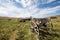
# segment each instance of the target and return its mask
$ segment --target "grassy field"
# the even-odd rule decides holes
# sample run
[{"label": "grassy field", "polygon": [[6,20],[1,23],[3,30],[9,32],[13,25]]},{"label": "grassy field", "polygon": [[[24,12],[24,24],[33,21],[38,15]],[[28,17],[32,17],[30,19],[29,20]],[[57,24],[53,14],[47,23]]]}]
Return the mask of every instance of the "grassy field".
[{"label": "grassy field", "polygon": [[[31,35],[30,28],[29,24],[30,26],[30,22],[29,21],[23,22],[19,22],[19,20],[17,19],[10,19],[12,20],[5,19],[1,17],[3,19],[1,20],[0,18],[0,40],[35,40],[34,35],[34,34]],[[60,16],[58,16],[58,19],[51,19],[51,21],[53,25],[53,29],[52,33],[59,35],[58,37],[54,36],[55,35],[51,36],[47,35],[46,40],[60,40],[60,18],[59,20]],[[2,20],[3,20],[3,21],[2,22]],[[6,20],[7,20],[7,21],[6,22]],[[41,36],[41,35],[40,34],[40,36]]]},{"label": "grassy field", "polygon": [[60,16],[56,16],[56,18],[51,18],[50,21],[53,25],[52,29],[50,34],[52,35],[48,35],[46,38],[46,40],[60,40]]},{"label": "grassy field", "polygon": [[29,40],[30,39],[29,36],[30,36],[29,31],[29,22],[28,21],[23,23],[21,21],[21,23],[17,20],[16,19],[14,20],[7,21],[3,20],[5,21],[0,21],[0,40]]},{"label": "grassy field", "polygon": [[55,32],[55,34],[59,35],[59,37],[55,37],[52,39],[56,40],[60,40],[60,16],[57,16],[57,19],[51,19],[51,21],[53,25],[53,32]]}]

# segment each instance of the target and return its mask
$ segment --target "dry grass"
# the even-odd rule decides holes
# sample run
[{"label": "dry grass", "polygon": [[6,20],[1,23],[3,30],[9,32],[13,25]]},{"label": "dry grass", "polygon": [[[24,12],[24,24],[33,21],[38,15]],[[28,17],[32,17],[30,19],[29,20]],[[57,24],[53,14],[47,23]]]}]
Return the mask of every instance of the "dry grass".
[{"label": "dry grass", "polygon": [[[31,31],[30,31],[29,21],[26,22],[19,22],[18,19],[13,19],[9,21],[4,21],[4,20],[3,21],[0,21],[0,40],[37,40],[35,39],[35,34],[31,33]],[[60,19],[58,18],[58,19],[51,19],[52,23],[53,23],[53,28],[54,30],[53,30],[53,33],[60,35],[60,21],[59,21]],[[45,37],[46,38],[46,40],[60,40],[60,37],[55,37],[54,34],[53,34],[53,36],[46,35],[47,37]],[[60,16],[59,16],[60,17]],[[7,19],[6,20],[7,20]],[[40,35],[41,36],[41,35]],[[42,36],[43,37],[43,36]],[[54,36],[54,37],[53,37]]]}]

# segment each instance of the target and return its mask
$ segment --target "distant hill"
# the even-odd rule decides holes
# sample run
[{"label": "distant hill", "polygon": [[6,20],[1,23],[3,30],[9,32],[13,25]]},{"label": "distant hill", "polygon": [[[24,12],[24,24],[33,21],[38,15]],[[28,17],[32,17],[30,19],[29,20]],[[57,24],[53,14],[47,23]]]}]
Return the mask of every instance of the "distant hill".
[{"label": "distant hill", "polygon": [[17,20],[22,18],[16,18],[8,17],[4,17],[0,16],[0,21],[5,21],[14,20],[18,19]]},{"label": "distant hill", "polygon": [[[18,18],[6,17],[0,16],[0,21],[2,20],[6,20],[5,21],[7,20],[16,19],[21,19],[23,18]],[[60,15],[55,16],[47,17],[48,18],[52,18],[52,19],[56,18],[60,19]]]}]

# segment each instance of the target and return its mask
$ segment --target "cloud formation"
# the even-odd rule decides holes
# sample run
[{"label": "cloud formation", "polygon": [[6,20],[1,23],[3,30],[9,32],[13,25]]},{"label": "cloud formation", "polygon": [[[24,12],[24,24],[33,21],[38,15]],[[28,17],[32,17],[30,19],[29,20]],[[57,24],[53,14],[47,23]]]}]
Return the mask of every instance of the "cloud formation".
[{"label": "cloud formation", "polygon": [[[60,10],[60,6],[55,6],[57,7],[51,8],[39,9],[38,13],[32,16],[36,17],[37,15],[38,19],[40,17],[47,17],[49,15],[46,14],[52,14],[51,15],[59,10]],[[46,15],[47,15],[47,16],[44,16]]]},{"label": "cloud formation", "polygon": [[[47,15],[46,14],[51,14],[54,13],[60,10],[60,5],[52,8],[45,8],[43,9],[43,8],[38,8],[38,5],[40,5],[40,6],[44,4],[47,4],[52,2],[56,0],[0,0],[0,16],[9,16],[9,17],[23,17],[23,18],[30,17],[31,15],[32,17],[37,17],[37,18],[39,17],[40,19],[41,17],[47,17]],[[19,7],[17,7],[18,5]],[[19,4],[16,4],[19,3]],[[19,5],[20,5],[20,6]],[[22,7],[21,7],[22,6]],[[46,15],[46,16],[45,16]]]}]

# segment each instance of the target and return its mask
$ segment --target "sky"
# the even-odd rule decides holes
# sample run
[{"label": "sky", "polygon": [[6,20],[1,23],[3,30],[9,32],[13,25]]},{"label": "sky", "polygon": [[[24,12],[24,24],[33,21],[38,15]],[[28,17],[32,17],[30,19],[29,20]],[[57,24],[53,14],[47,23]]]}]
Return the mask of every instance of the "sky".
[{"label": "sky", "polygon": [[26,18],[31,16],[35,18],[42,18],[50,16],[53,16],[60,15],[60,0],[0,0],[0,16],[14,17],[19,18]]}]

